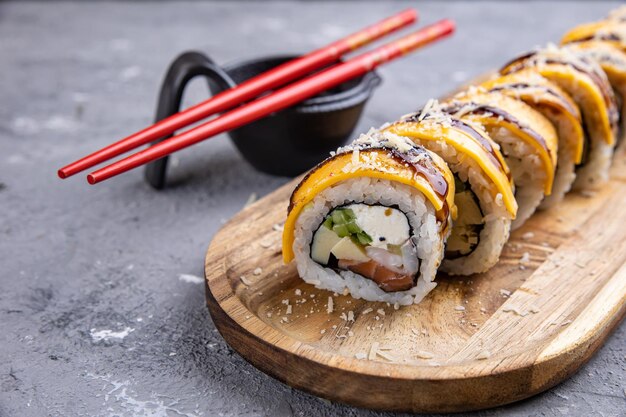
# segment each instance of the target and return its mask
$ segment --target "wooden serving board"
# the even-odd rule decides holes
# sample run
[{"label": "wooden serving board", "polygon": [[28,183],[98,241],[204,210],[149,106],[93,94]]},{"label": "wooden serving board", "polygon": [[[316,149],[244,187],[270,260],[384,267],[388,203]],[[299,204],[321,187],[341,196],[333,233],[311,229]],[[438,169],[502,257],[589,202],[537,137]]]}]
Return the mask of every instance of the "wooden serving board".
[{"label": "wooden serving board", "polygon": [[[486,408],[517,401],[550,388],[572,374],[591,357],[626,313],[626,156],[621,151],[615,158],[611,181],[594,194],[571,193],[559,207],[535,214],[523,227],[513,233],[497,266],[486,273],[463,278],[438,276],[438,286],[421,304],[396,310],[384,303],[367,302],[317,289],[299,279],[294,264],[283,265],[281,254],[281,233],[277,225],[285,221],[288,199],[297,179],[240,212],[215,235],[206,255],[207,304],[216,326],[226,341],[250,363],[289,385],[335,401],[368,408],[420,412],[451,412]],[[328,297],[333,297],[333,313],[327,313]],[[526,252],[530,262],[520,262]]]}]

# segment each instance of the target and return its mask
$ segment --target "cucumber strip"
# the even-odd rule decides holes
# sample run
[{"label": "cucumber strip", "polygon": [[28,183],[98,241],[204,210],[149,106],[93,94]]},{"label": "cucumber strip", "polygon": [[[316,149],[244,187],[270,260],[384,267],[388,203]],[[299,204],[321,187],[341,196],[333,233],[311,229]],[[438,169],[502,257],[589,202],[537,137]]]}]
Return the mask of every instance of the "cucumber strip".
[{"label": "cucumber strip", "polygon": [[332,230],[340,237],[345,237],[350,235],[348,228],[345,224],[334,224]]}]

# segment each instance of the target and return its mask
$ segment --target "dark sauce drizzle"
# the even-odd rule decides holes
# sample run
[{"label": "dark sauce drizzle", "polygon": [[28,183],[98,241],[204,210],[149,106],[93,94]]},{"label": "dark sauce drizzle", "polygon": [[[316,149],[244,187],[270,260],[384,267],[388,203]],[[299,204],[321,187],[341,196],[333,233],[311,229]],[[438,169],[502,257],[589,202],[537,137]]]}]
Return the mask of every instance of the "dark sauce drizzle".
[{"label": "dark sauce drizzle", "polygon": [[[596,34],[592,35],[569,42],[572,43],[579,43],[589,41],[608,41],[621,42],[623,41],[620,36],[614,33],[605,33],[601,34]],[[621,21],[626,21],[625,19]]]},{"label": "dark sauce drizzle", "polygon": [[575,108],[571,104],[571,103],[564,99],[561,94],[558,93],[549,87],[543,85],[539,85],[520,82],[512,83],[496,86],[487,91],[492,92],[497,92],[510,89],[517,90],[521,90],[529,88],[536,88],[552,96],[557,99],[561,106],[565,109],[570,113],[575,115],[577,113]]},{"label": "dark sauce drizzle", "polygon": [[522,131],[531,137],[545,149],[552,159],[552,150],[548,147],[544,138],[534,130],[522,124],[519,120],[509,113],[497,107],[485,104],[469,102],[470,103],[461,103],[455,102],[443,110],[452,114],[456,113],[468,105],[472,106],[472,109],[467,114],[481,115],[492,114],[498,117],[500,117],[507,122],[515,125]]},{"label": "dark sauce drizzle", "polygon": [[[545,61],[546,64],[557,64],[568,65],[577,71],[586,75],[590,78],[599,89],[604,100],[609,114],[609,122],[613,134],[617,133],[617,125],[619,118],[615,97],[611,88],[595,71],[590,71],[566,60],[554,58],[547,58]],[[538,53],[536,52],[530,52],[515,59],[506,64],[501,71],[501,73],[511,73],[523,68],[529,67],[527,60]],[[580,60],[587,61],[586,57],[579,57]]]},{"label": "dark sauce drizzle", "polygon": [[[489,156],[493,164],[497,166],[507,177],[511,181],[511,174],[498,157],[498,155],[491,142],[482,135],[468,123],[456,118],[451,118],[451,122],[452,126],[468,135],[484,149]],[[419,123],[422,111],[421,110],[403,120],[403,122],[412,122]],[[427,114],[424,118],[428,118]]]}]

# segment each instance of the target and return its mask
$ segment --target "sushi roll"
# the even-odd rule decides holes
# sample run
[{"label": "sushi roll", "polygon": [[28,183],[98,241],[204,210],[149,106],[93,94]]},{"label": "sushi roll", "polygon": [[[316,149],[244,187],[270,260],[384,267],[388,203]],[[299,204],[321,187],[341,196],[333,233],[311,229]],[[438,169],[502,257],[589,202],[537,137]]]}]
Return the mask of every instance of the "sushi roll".
[{"label": "sushi roll", "polygon": [[481,84],[479,88],[489,93],[497,92],[512,98],[522,101],[549,120],[556,129],[558,140],[558,155],[554,181],[551,194],[545,197],[539,208],[546,209],[561,201],[571,188],[576,176],[575,171],[576,165],[581,162],[584,142],[584,137],[580,112],[572,98],[558,86],[531,70],[525,70],[503,76],[497,76]]},{"label": "sushi roll", "polygon": [[283,259],[287,263],[295,259],[298,271],[303,280],[319,288],[345,294],[371,301],[379,301],[407,305],[420,302],[436,285],[434,278],[443,257],[444,244],[457,209],[454,204],[454,180],[451,172],[440,157],[407,139],[386,136],[376,131],[372,131],[314,167],[301,181],[291,195],[283,236]]},{"label": "sushi roll", "polygon": [[557,160],[558,142],[555,130],[549,121],[528,105],[499,93],[481,93],[476,87],[466,91],[441,104],[442,111],[462,119],[469,120],[482,125],[492,140],[498,144],[511,171],[515,185],[515,197],[519,206],[517,215],[511,226],[512,230],[521,226],[535,211],[546,195],[551,194]]},{"label": "sushi roll", "polygon": [[553,46],[549,46],[543,49],[518,57],[503,67],[500,72],[504,75],[527,69],[531,69],[558,85],[572,97],[581,111],[585,136],[585,144],[582,160],[576,171],[576,178],[573,189],[592,189],[606,182],[615,143],[615,134],[617,129],[618,113],[614,94],[606,75],[594,61],[573,53],[566,48],[560,48]]},{"label": "sushi roll", "polygon": [[622,22],[626,22],[626,6],[621,6],[611,11],[608,16],[608,20]]},{"label": "sushi roll", "polygon": [[385,127],[382,134],[408,138],[441,156],[452,170],[456,184],[455,201],[458,213],[446,244],[445,257],[442,263],[442,271],[456,275],[467,275],[486,271],[497,263],[503,247],[509,236],[511,220],[515,218],[517,211],[517,203],[514,196],[514,185],[509,169],[498,147],[481,127],[468,121],[460,120],[438,110],[435,102],[431,100],[426,107],[417,113],[405,116],[399,121]]},{"label": "sushi roll", "polygon": [[623,143],[626,136],[626,53],[613,45],[602,41],[589,41],[570,44],[565,47],[574,53],[579,54],[597,62],[606,74],[609,81],[612,86],[618,108],[619,119],[617,135],[616,136],[618,145]]},{"label": "sushi roll", "polygon": [[626,51],[626,17],[622,14],[616,14],[611,19],[579,25],[568,32],[564,35],[561,41],[562,44],[591,41],[603,41],[611,44],[618,48]]}]

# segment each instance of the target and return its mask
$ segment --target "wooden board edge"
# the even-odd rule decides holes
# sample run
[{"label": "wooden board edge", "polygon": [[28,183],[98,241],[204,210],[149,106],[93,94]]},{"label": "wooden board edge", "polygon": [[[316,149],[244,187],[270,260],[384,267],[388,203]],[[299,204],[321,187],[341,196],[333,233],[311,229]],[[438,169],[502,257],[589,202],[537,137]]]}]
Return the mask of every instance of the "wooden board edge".
[{"label": "wooden board edge", "polygon": [[[297,389],[337,402],[370,409],[403,412],[455,412],[479,410],[508,404],[528,398],[551,388],[571,376],[587,362],[626,315],[626,306],[622,305],[619,314],[608,316],[601,330],[582,342],[561,350],[559,354],[543,358],[537,362],[528,362],[519,368],[497,371],[498,364],[494,367],[495,372],[461,377],[459,366],[449,366],[433,367],[433,372],[442,373],[447,369],[451,371],[448,378],[430,379],[424,374],[421,379],[410,379],[364,373],[326,364],[272,344],[247,330],[224,311],[221,304],[212,292],[209,277],[210,245],[205,266],[205,292],[207,305],[215,326],[228,344],[244,359],[265,373]],[[398,398],[397,393],[406,393],[408,388],[412,399],[407,402],[405,398]],[[370,387],[385,387],[384,391],[372,391]],[[502,387],[499,391],[493,391],[492,386]],[[472,402],[458,400],[471,397]],[[321,380],[327,380],[322,384],[315,383]]]},{"label": "wooden board edge", "polygon": [[[205,289],[207,306],[215,326],[226,342],[245,360],[263,372],[292,387],[332,401],[358,407],[384,411],[423,413],[475,411],[513,403],[534,396],[555,386],[575,373],[590,359],[621,321],[626,313],[626,308],[622,308],[622,315],[609,322],[603,333],[583,344],[578,345],[564,355],[554,356],[536,364],[532,364],[513,370],[474,377],[439,380],[418,379],[410,380],[364,374],[330,366],[298,355],[271,344],[244,329],[223,310],[212,294],[207,279]],[[408,388],[412,401],[397,397],[397,393],[406,393]],[[385,391],[377,391],[367,387],[385,387]],[[472,398],[472,402],[458,401],[463,398]],[[493,391],[494,386],[500,387],[500,391]]]}]

